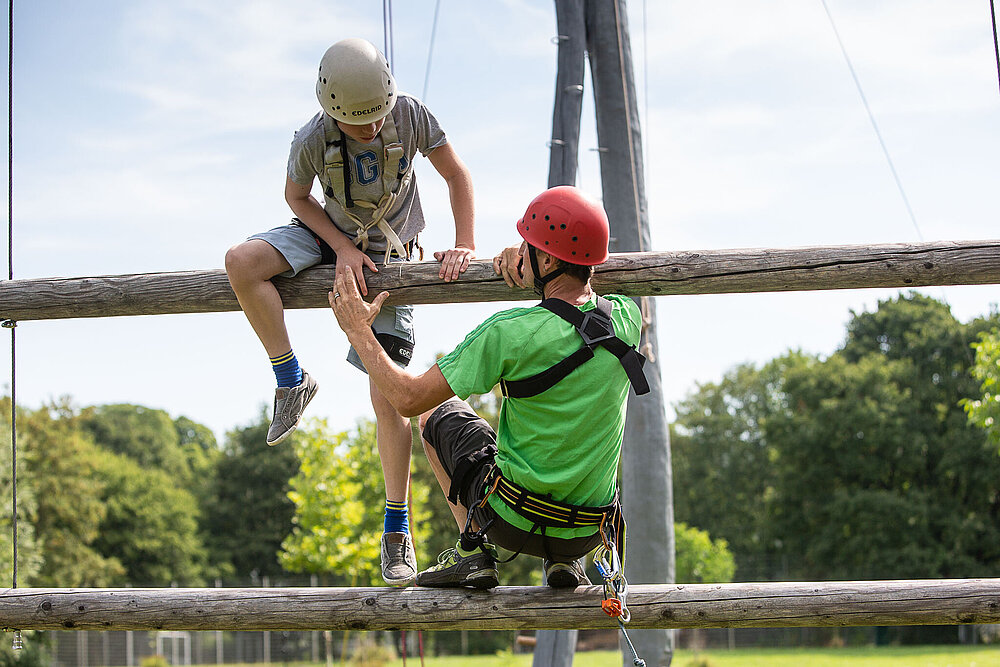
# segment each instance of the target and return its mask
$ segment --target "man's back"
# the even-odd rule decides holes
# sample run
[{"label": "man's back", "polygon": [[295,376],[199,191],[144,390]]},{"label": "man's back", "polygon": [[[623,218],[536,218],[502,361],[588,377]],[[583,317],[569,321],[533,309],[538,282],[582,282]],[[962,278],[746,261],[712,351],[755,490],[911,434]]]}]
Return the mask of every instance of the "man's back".
[{"label": "man's back", "polygon": [[[538,494],[551,494],[553,498],[574,504],[600,507],[613,499],[622,438],[629,381],[618,359],[604,348],[597,348],[595,356],[547,391],[529,398],[506,398],[501,409],[497,438],[497,464],[507,479]],[[494,315],[470,333],[457,349],[437,362],[454,393],[464,398],[473,393],[487,393],[500,380],[521,380],[547,369],[579,349],[584,342],[573,326],[548,310],[537,307],[511,309]],[[616,335],[630,346],[639,343],[641,320],[637,306],[627,297],[608,295]],[[505,520],[530,530],[530,524],[499,501],[489,501]],[[551,530],[552,536],[569,537],[594,533],[592,528]],[[595,308],[592,300],[580,308],[585,312]]]}]

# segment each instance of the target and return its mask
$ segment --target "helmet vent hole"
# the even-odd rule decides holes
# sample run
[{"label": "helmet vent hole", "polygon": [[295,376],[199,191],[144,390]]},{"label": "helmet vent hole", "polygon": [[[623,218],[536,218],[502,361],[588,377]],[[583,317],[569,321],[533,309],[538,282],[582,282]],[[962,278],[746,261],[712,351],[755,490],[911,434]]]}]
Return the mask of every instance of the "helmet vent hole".
[{"label": "helmet vent hole", "polygon": [[331,93],[330,95],[331,99],[336,99],[336,97],[334,93]]},{"label": "helmet vent hole", "polygon": [[532,214],[532,219],[534,219],[538,216],[536,214]]},{"label": "helmet vent hole", "polygon": [[554,225],[550,225],[549,228],[552,231],[556,230]]},{"label": "helmet vent hole", "polygon": [[560,229],[563,230],[565,230],[567,226],[564,223],[560,225]]},{"label": "helmet vent hole", "polygon": [[545,215],[544,218],[547,221],[549,221],[550,217],[549,215]]},{"label": "helmet vent hole", "polygon": [[576,242],[578,241],[578,237],[577,236],[573,236],[571,240],[574,242]]}]

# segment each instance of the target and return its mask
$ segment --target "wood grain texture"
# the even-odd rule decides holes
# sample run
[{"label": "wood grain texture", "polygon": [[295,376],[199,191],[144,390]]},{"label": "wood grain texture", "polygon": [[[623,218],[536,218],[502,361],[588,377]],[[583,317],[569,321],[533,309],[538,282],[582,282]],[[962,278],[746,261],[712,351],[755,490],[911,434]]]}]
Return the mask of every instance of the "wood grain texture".
[{"label": "wood grain texture", "polygon": [[[818,290],[1000,283],[1000,240],[927,242],[907,244],[851,245],[782,249],[745,249],[615,254],[597,269],[593,284],[597,292],[644,296]],[[235,311],[240,309],[223,270],[208,270],[70,278],[44,278],[0,281],[0,319],[29,320]],[[367,277],[371,297],[384,289],[391,292],[388,304],[415,304],[537,300],[532,290],[510,289],[492,270],[491,259],[475,260],[461,279],[447,284],[438,278],[438,262],[420,262],[386,267]],[[286,309],[327,308],[327,293],[333,281],[333,267],[323,266],[306,270],[294,279],[275,278]]]},{"label": "wood grain texture", "polygon": [[[615,622],[601,611],[602,588],[596,585],[570,590],[558,590],[545,587],[501,587],[488,591],[417,588],[320,588],[6,589],[0,593],[0,628],[51,630],[213,630],[546,629],[615,627]],[[974,624],[1000,622],[1000,579],[788,583],[672,584],[632,586],[627,600],[632,616],[629,628],[793,627]]]}]

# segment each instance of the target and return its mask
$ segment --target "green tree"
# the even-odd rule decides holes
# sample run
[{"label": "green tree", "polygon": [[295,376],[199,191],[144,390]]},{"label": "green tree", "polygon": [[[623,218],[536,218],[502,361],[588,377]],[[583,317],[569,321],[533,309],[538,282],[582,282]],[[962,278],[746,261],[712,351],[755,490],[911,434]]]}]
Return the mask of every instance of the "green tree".
[{"label": "green tree", "polygon": [[770,529],[768,500],[774,493],[774,452],[768,441],[766,430],[772,416],[785,410],[784,378],[789,369],[797,367],[809,368],[818,361],[814,358],[794,351],[757,368],[750,364],[738,366],[727,372],[720,382],[701,385],[676,406],[677,417],[671,437],[675,515],[679,522],[696,525],[728,543],[736,559],[737,570],[742,580],[760,580],[780,576],[777,538]]},{"label": "green tree", "polygon": [[792,368],[783,380],[788,409],[770,418],[766,435],[776,454],[776,492],[769,505],[775,516],[772,526],[798,578],[982,577],[1000,565],[1000,458],[987,446],[982,432],[969,426],[959,403],[976,388],[969,372],[968,344],[988,322],[982,319],[962,326],[943,303],[913,294],[881,302],[877,311],[854,315],[843,350],[811,368]]},{"label": "green tree", "polygon": [[[0,428],[0,494],[3,504],[0,510],[0,553],[5,555],[0,561],[0,585],[7,586],[7,582],[13,583],[14,544],[13,535],[13,505],[14,481],[12,459],[11,402],[9,397],[0,397],[0,419],[4,420]],[[31,479],[27,477],[23,454],[23,443],[18,442],[17,474],[17,544],[18,586],[33,581],[41,565],[42,555],[36,543],[33,521],[35,517],[37,505]]]},{"label": "green tree", "polygon": [[203,583],[207,559],[207,552],[198,533],[198,508],[193,494],[177,486],[175,479],[163,470],[145,468],[128,456],[111,454],[103,456],[94,476],[102,482],[106,514],[100,524],[100,533],[93,545],[104,554],[113,554],[126,570],[115,583],[122,585],[130,583],[142,586],[199,585]]},{"label": "green tree", "polygon": [[107,554],[94,545],[106,512],[103,500],[105,491],[103,482],[97,474],[103,455],[80,425],[68,401],[64,400],[24,414],[19,421],[19,432],[23,433],[25,471],[34,492],[36,506],[33,521],[36,539],[44,560],[34,585],[51,587],[107,586],[123,574],[124,569],[114,554]]},{"label": "green tree", "polygon": [[194,476],[184,451],[181,447],[178,429],[171,418],[165,411],[132,404],[110,404],[88,407],[82,410],[79,418],[81,426],[91,434],[95,443],[115,453],[126,455],[146,469],[159,469],[164,471],[181,485],[187,487],[193,482]]},{"label": "green tree", "polygon": [[283,571],[277,559],[281,544],[291,530],[295,506],[288,496],[290,480],[298,473],[299,465],[294,443],[299,434],[293,434],[292,440],[275,447],[266,446],[266,434],[270,420],[263,408],[255,422],[227,433],[224,447],[216,462],[212,488],[203,523],[206,531],[212,562],[230,573],[242,577],[250,575],[276,575]]},{"label": "green tree", "polygon": [[970,426],[960,404],[981,389],[970,374],[970,342],[999,324],[997,313],[962,324],[952,316],[947,306],[927,297],[911,294],[881,302],[877,310],[853,315],[844,346],[826,360],[790,353],[758,369],[748,365],[729,371],[721,383],[701,386],[679,405],[673,448],[676,517],[730,543],[741,579],[798,578],[970,577],[986,575],[1000,563],[1000,455],[987,443],[982,430]]},{"label": "green tree", "polygon": [[732,581],[736,567],[734,558],[724,539],[712,539],[707,532],[678,522],[675,526],[676,558],[676,583],[723,583]]},{"label": "green tree", "polygon": [[1000,447],[1000,328],[979,334],[979,341],[973,345],[975,352],[975,363],[972,370],[973,377],[980,382],[981,393],[978,397],[966,399],[963,404],[970,422],[985,430],[994,444]]},{"label": "green tree", "polygon": [[[291,481],[289,496],[296,506],[292,532],[282,544],[281,563],[289,571],[322,574],[341,585],[368,586],[381,584],[380,549],[384,503],[384,488],[375,441],[374,422],[363,421],[354,433],[332,433],[324,422],[320,422],[297,439],[295,448],[300,462],[299,472]],[[411,508],[427,498],[426,489],[419,486],[411,501]],[[421,520],[419,514],[412,518],[414,524]],[[415,540],[415,548],[421,544]],[[418,560],[426,554],[418,554]]]}]

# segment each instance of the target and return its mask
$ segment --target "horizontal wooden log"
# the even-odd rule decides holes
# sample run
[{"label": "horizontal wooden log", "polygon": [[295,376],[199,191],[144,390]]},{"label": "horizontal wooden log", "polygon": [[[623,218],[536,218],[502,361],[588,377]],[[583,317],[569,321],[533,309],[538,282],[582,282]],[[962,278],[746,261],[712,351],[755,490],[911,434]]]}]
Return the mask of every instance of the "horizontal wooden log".
[{"label": "horizontal wooden log", "polygon": [[[540,587],[500,587],[490,591],[417,588],[319,588],[9,589],[0,593],[0,627],[8,629],[67,630],[215,630],[550,629],[615,627],[615,622],[601,611],[602,587],[588,586],[567,591]],[[679,585],[635,585],[626,600],[632,616],[629,628],[791,627],[978,624],[1000,622],[1000,579],[792,583],[747,583]]]},{"label": "horizontal wooden log", "polygon": [[[876,245],[850,245],[784,249],[754,249],[629,253],[615,254],[598,269],[592,284],[600,294],[612,292],[633,296],[734,293],[1000,283],[1000,240]],[[0,282],[0,319],[27,320],[232,311],[240,309],[223,270],[208,270],[92,277],[26,279]],[[366,279],[373,296],[383,289],[391,291],[390,304],[414,304],[534,300],[531,290],[511,289],[493,272],[490,260],[476,260],[459,280],[447,284],[438,278],[438,263],[431,261],[385,267]],[[327,307],[327,293],[333,281],[333,268],[327,266],[308,269],[294,279],[274,279],[287,309]]]}]

